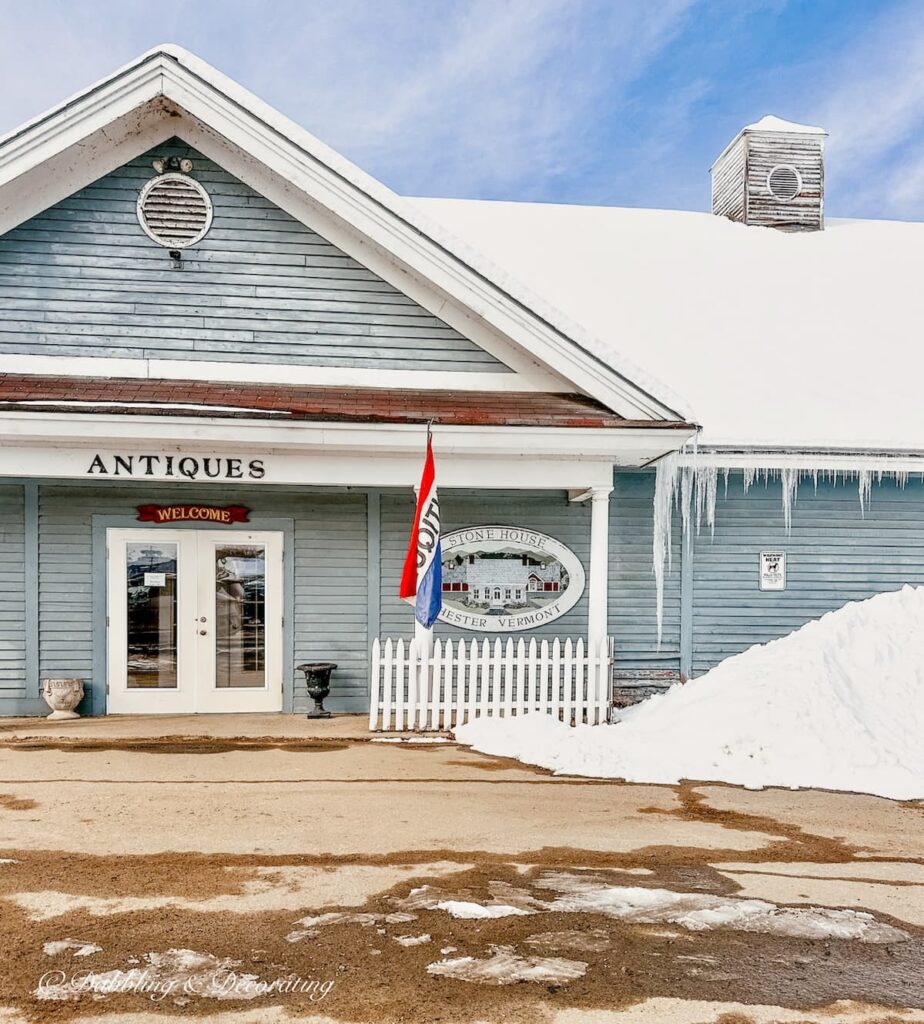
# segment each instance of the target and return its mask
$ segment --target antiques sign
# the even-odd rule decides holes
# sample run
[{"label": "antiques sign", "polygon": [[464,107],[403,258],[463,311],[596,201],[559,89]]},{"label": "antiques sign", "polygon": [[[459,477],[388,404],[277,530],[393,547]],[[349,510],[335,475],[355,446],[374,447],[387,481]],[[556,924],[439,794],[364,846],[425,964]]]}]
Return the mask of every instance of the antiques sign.
[{"label": "antiques sign", "polygon": [[249,508],[242,506],[213,506],[188,504],[166,505],[152,505],[137,505],[137,521],[142,522],[151,522],[160,524],[190,521],[223,525],[248,522]]},{"label": "antiques sign", "polygon": [[201,480],[262,480],[266,472],[263,460],[237,457],[148,454],[122,454],[106,455],[95,453],[89,463],[85,475],[93,477],[142,478]]},{"label": "antiques sign", "polygon": [[585,589],[585,572],[580,560],[568,547],[551,537],[533,530],[506,526],[481,526],[456,531],[441,538],[442,553],[443,607],[438,619],[449,624],[478,632],[506,632],[527,630],[558,619],[576,604]]},{"label": "antiques sign", "polygon": [[760,551],[759,586],[760,591],[782,591],[786,589],[786,553],[781,551]]}]

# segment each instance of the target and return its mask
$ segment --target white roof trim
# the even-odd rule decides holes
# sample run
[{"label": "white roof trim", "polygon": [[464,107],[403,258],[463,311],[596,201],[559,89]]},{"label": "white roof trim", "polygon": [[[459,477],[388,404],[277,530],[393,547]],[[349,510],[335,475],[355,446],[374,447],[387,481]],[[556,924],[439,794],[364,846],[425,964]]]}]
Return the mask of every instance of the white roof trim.
[{"label": "white roof trim", "polygon": [[811,451],[782,449],[745,451],[740,449],[725,451],[699,449],[696,453],[682,452],[679,457],[679,465],[694,467],[712,467],[730,470],[764,470],[797,469],[807,473],[832,471],[911,472],[924,472],[924,452],[876,452],[821,450]]},{"label": "white roof trim", "polygon": [[[127,147],[153,121],[160,121],[162,138],[179,132],[162,104],[168,101],[275,172],[393,259],[400,269],[427,280],[522,352],[628,419],[691,420],[691,414],[661,386],[627,363],[614,367],[593,354],[594,340],[508,279],[498,283],[496,269],[437,229],[398,196],[214,68],[179,47],[162,44],[111,75],[0,139],[0,234],[95,179],[86,175],[119,158],[119,146]],[[45,206],[29,209],[22,204],[22,176],[54,160],[59,177],[60,197],[51,188],[34,193]],[[108,151],[101,154],[99,142],[104,140]],[[105,133],[93,146],[93,136]]]},{"label": "white roof trim", "polygon": [[[42,458],[51,457],[67,463],[68,452],[101,448],[124,451],[150,452],[155,447],[168,453],[211,454],[250,452],[261,454],[310,453],[332,474],[344,473],[343,458],[352,454],[374,455],[381,464],[360,474],[333,481],[354,486],[377,486],[376,472],[400,456],[408,457],[408,466],[416,466],[404,480],[411,483],[419,473],[420,424],[317,422],[276,418],[265,421],[236,417],[145,414],[127,416],[104,408],[78,413],[36,408],[27,411],[21,408],[0,408],[0,476],[46,476]],[[503,460],[497,486],[535,487],[563,490],[578,486],[596,464],[612,484],[613,466],[641,467],[690,441],[690,431],[671,427],[604,428],[491,426],[436,425],[433,439],[440,463],[440,486],[453,486],[446,471],[452,459],[470,458],[474,474],[465,481],[467,485],[490,486],[475,471],[479,463],[484,470],[493,460]],[[531,465],[546,471],[538,483],[521,480],[521,469]],[[3,470],[3,457],[15,452],[17,461],[11,470]],[[549,459],[572,466],[566,474],[556,475],[556,462]]]},{"label": "white roof trim", "polygon": [[110,377],[167,380],[221,381],[256,384],[284,384],[300,386],[318,386],[449,391],[530,392],[565,392],[566,388],[549,386],[546,378],[540,377],[534,380],[523,374],[476,371],[448,373],[442,370],[415,371],[299,364],[243,362],[211,360],[185,360],[92,356],[67,356],[9,353],[0,353],[0,373],[32,374],[45,376]]}]

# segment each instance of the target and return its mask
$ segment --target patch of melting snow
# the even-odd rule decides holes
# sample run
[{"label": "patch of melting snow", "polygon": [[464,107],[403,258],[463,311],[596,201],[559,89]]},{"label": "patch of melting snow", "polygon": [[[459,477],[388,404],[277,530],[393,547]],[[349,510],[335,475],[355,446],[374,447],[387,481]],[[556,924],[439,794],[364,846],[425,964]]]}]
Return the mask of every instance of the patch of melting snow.
[{"label": "patch of melting snow", "polygon": [[490,956],[481,959],[470,956],[441,960],[427,965],[428,974],[470,982],[503,986],[524,982],[558,985],[567,983],[583,976],[589,965],[585,962],[557,958],[521,956],[510,946],[490,946]]},{"label": "patch of melting snow", "polygon": [[9,864],[15,864],[20,862],[13,858],[0,858],[0,865]]},{"label": "patch of melting snow", "polygon": [[84,957],[102,951],[102,947],[94,943],[90,943],[72,939],[57,940],[43,943],[43,953],[48,956],[57,956],[70,950],[73,956]]},{"label": "patch of melting snow", "polygon": [[404,947],[410,947],[425,944],[431,942],[431,936],[428,932],[416,936],[408,935],[394,936],[394,941]]},{"label": "patch of melting snow", "polygon": [[[191,992],[200,997],[214,999],[251,999],[261,995],[258,975],[234,973],[240,962],[187,949],[169,949],[162,953],[152,952],[143,955],[144,967],[85,974],[58,984],[41,985],[32,993],[41,1001],[74,1001],[84,994],[101,995],[119,992],[135,992],[170,995]],[[234,986],[228,985],[227,978],[234,978]]]},{"label": "patch of melting snow", "polygon": [[612,943],[608,933],[601,929],[592,929],[587,931],[573,930],[568,930],[538,933],[528,936],[525,941],[528,945],[551,950],[569,950],[587,952],[600,952],[610,948]]},{"label": "patch of melting snow", "polygon": [[434,909],[443,910],[455,918],[472,920],[479,919],[491,919],[512,916],[524,916],[534,912],[505,904],[487,905],[472,902],[453,900],[447,900],[436,903]]},{"label": "patch of melting snow", "polygon": [[508,895],[510,902],[483,903],[455,898],[445,890],[425,885],[413,889],[398,905],[407,908],[443,911],[458,919],[482,920],[547,912],[568,913],[595,913],[642,925],[675,925],[688,931],[704,931],[719,928],[808,939],[840,939],[874,943],[888,943],[910,939],[909,933],[878,920],[868,912],[820,907],[787,907],[760,900],[698,892],[678,892],[664,889],[613,885],[599,876],[561,872],[544,872],[534,883],[540,890],[550,890],[554,895],[547,901],[501,882],[493,882],[488,886],[495,899]]},{"label": "patch of melting snow", "polygon": [[842,939],[873,943],[904,941],[910,938],[908,933],[878,920],[868,913],[854,910],[813,907],[781,907],[765,901],[699,893],[686,893],[654,888],[612,886],[600,878],[559,872],[543,874],[535,884],[558,894],[545,908],[554,912],[599,913],[630,922],[645,924],[676,924],[693,932],[722,928],[808,939]]},{"label": "patch of melting snow", "polygon": [[[308,916],[295,921],[295,925],[302,926],[286,935],[286,940],[291,943],[298,942],[306,938],[312,938],[318,936],[318,929],[325,926],[337,924],[358,924],[365,928],[382,922],[390,924],[408,923],[417,919],[415,914],[404,912],[398,912],[385,914],[364,912],[328,912],[318,915]],[[377,929],[379,933],[384,933],[384,929]]]},{"label": "patch of melting snow", "polygon": [[405,899],[394,901],[402,908],[413,910],[441,910],[461,919],[486,919],[529,914],[545,909],[546,905],[526,889],[509,885],[505,882],[496,881],[489,883],[488,888],[492,898],[484,903],[458,897],[469,894],[465,891],[461,894],[454,894],[442,889],[428,885],[412,888]]}]

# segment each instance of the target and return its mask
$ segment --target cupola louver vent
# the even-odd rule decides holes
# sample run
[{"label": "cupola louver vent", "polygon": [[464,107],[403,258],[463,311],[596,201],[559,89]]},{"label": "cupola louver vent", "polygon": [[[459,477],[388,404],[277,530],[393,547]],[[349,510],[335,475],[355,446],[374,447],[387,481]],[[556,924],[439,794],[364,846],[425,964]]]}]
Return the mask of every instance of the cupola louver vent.
[{"label": "cupola louver vent", "polygon": [[820,127],[791,122],[772,115],[768,115],[742,129],[725,148],[711,167],[713,213],[750,226],[768,227],[787,232],[823,230],[824,224],[824,152],[827,133]]},{"label": "cupola louver vent", "polygon": [[211,202],[207,192],[197,181],[182,173],[164,173],[146,183],[139,196],[137,210],[139,221],[146,234],[155,242],[167,248],[178,249],[189,247],[202,239],[210,228],[213,214]]},{"label": "cupola louver vent", "polygon": [[768,174],[767,183],[770,193],[777,199],[783,201],[791,201],[801,192],[802,182],[798,171],[793,165],[779,165],[772,168]]}]

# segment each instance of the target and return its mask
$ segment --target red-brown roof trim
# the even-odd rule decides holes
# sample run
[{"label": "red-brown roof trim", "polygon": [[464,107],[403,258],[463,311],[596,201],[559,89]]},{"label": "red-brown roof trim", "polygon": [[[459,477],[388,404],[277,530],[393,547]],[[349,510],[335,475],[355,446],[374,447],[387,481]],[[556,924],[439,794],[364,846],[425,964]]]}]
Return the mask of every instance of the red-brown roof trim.
[{"label": "red-brown roof trim", "polygon": [[199,416],[331,422],[422,424],[431,420],[442,425],[571,427],[586,428],[691,428],[686,422],[623,419],[596,400],[579,394],[320,387],[172,380],[31,375],[2,373],[0,377],[0,410],[151,415]]}]

